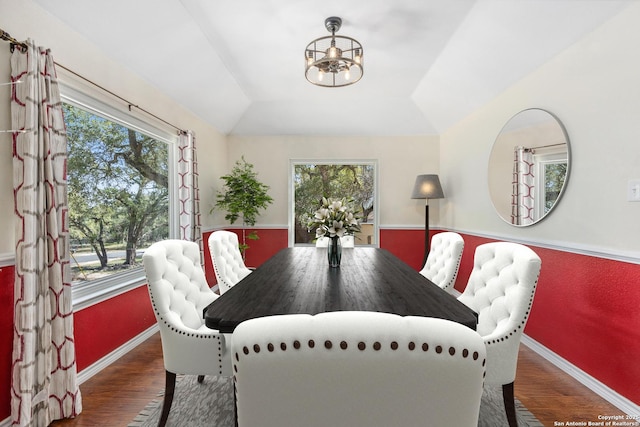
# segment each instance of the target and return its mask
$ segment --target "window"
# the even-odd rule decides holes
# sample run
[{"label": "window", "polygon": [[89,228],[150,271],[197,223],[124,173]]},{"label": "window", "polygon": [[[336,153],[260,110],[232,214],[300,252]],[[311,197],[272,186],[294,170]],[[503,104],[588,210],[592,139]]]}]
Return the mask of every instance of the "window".
[{"label": "window", "polygon": [[168,238],[172,233],[171,196],[174,192],[171,161],[177,138],[169,132],[158,130],[137,118],[84,95],[63,87],[63,104],[68,144],[68,190],[72,280],[74,289],[74,308],[78,310],[78,304],[93,303],[97,295],[107,296],[128,286],[144,283],[144,274],[141,267],[141,257],[144,250],[152,242]]},{"label": "window", "polygon": [[555,204],[559,197],[564,185],[566,179],[568,164],[567,151],[559,153],[535,154],[534,157],[536,183],[535,184],[535,218],[541,218],[548,213]]},{"label": "window", "polygon": [[292,197],[290,220],[290,245],[297,245],[314,244],[315,232],[307,230],[307,223],[319,205],[319,201],[322,197],[335,198],[353,198],[362,215],[361,226],[361,231],[355,235],[355,245],[378,245],[378,230],[376,217],[377,199],[377,165],[375,161],[325,161],[321,162],[317,161],[291,161],[291,182],[290,189]]}]

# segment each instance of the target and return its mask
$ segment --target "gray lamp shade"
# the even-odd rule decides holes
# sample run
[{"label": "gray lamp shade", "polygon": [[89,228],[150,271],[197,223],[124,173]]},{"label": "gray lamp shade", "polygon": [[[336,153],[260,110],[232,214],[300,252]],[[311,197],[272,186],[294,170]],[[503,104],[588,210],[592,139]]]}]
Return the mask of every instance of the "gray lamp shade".
[{"label": "gray lamp shade", "polygon": [[417,176],[411,198],[414,199],[435,199],[444,198],[444,194],[437,174],[423,174]]}]

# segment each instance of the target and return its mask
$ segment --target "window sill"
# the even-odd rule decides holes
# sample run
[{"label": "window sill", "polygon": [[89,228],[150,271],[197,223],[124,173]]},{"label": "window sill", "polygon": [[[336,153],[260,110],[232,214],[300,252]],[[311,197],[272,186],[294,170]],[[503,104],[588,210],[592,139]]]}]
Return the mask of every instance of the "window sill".
[{"label": "window sill", "polygon": [[90,283],[78,284],[74,284],[72,288],[72,300],[74,312],[75,312],[99,303],[108,299],[146,284],[146,278],[142,268],[138,268],[125,273],[103,279],[91,281]]}]

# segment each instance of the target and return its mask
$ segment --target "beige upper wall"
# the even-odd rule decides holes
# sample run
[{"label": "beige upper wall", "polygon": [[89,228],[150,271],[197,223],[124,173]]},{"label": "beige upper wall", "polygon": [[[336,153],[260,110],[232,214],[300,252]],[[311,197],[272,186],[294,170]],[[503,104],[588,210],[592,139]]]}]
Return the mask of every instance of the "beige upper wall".
[{"label": "beige upper wall", "polygon": [[[506,91],[493,101],[443,134],[441,142],[441,175],[450,178],[450,194],[441,208],[441,222],[448,227],[510,238],[553,243],[640,259],[640,203],[626,201],[627,180],[640,178],[640,57],[630,53],[640,51],[640,3],[635,3],[622,13]],[[493,142],[504,124],[518,111],[534,107],[543,108],[555,114],[563,123],[569,136],[573,160],[568,184],[563,198],[551,215],[535,226],[523,228],[511,227],[498,217],[490,201],[487,182],[487,163]]]},{"label": "beige upper wall", "polygon": [[[19,40],[31,38],[39,45],[51,49],[56,62],[93,81],[146,110],[182,129],[193,130],[196,134],[199,157],[207,160],[200,168],[201,198],[205,200],[210,198],[212,189],[203,183],[218,182],[214,178],[225,172],[227,167],[226,137],[162,93],[159,89],[152,86],[128,70],[125,65],[116,63],[101,53],[99,49],[57,19],[53,17],[30,0],[0,0],[0,27]],[[0,133],[0,218],[5,225],[13,217],[12,162],[11,135],[7,133]],[[9,86],[0,86],[0,99],[6,100],[0,104],[0,129],[10,129],[9,90]],[[10,59],[9,44],[2,42],[0,46],[0,83],[10,81]],[[14,227],[2,226],[0,230],[0,254],[14,252]],[[68,74],[61,70],[58,73],[61,80],[68,79]],[[204,216],[203,220],[205,228],[211,218]],[[125,111],[128,106],[121,102],[120,105]],[[154,122],[150,117],[140,113],[144,117]],[[155,125],[163,126],[160,122]]]},{"label": "beige upper wall", "polygon": [[[244,155],[245,159],[254,165],[260,179],[271,187],[270,194],[275,201],[258,220],[258,225],[269,225],[286,226],[288,222],[288,179],[290,160],[369,160],[374,159],[378,161],[378,170],[380,211],[377,215],[380,226],[393,226],[397,225],[422,227],[424,223],[424,201],[410,199],[416,175],[423,173],[438,173],[439,155],[439,137],[352,137],[264,136],[244,137],[229,137],[229,163],[233,163]],[[435,208],[431,220],[432,224],[438,224],[438,212]],[[436,207],[438,201],[431,201]],[[443,183],[445,193],[447,190]]]},{"label": "beige upper wall", "polygon": [[[260,224],[285,225],[287,220],[287,171],[290,158],[345,159],[380,159],[381,225],[420,226],[423,222],[422,201],[408,199],[416,174],[439,173],[447,198],[433,202],[431,224],[518,239],[539,240],[631,255],[639,259],[637,238],[640,234],[640,203],[626,202],[626,184],[629,179],[640,178],[640,127],[638,120],[640,116],[640,59],[631,53],[640,51],[640,3],[636,3],[612,20],[443,134],[439,145],[436,137],[353,138],[273,137],[227,138],[127,70],[125,66],[111,61],[92,45],[29,0],[0,0],[0,27],[19,39],[30,37],[39,44],[51,48],[57,61],[175,124],[196,131],[199,151],[201,196],[204,228],[223,224],[220,217],[207,215],[215,193],[220,186],[219,178],[243,153],[272,188],[272,194],[277,200],[259,220]],[[537,225],[527,228],[512,228],[498,217],[489,199],[487,180],[487,163],[492,144],[503,125],[515,112],[532,107],[544,108],[557,115],[566,127],[572,145],[573,163],[567,191],[552,215]],[[5,224],[13,215],[10,134],[0,134],[0,216]],[[0,254],[13,252],[13,228],[0,227]],[[0,82],[9,81],[9,52],[0,45]],[[0,129],[9,129],[9,111],[5,103],[0,109]],[[0,99],[7,99],[9,87],[0,85]]]}]

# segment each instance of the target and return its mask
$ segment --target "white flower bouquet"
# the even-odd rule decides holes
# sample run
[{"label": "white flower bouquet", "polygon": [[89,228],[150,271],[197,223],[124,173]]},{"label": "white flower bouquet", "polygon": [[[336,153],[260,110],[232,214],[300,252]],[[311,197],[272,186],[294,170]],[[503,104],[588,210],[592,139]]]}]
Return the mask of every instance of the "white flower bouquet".
[{"label": "white flower bouquet", "polygon": [[315,228],[316,238],[325,237],[341,237],[344,235],[352,235],[356,232],[360,231],[360,218],[358,210],[353,207],[353,200],[344,198],[340,199],[328,199],[323,197],[320,202],[320,207],[315,213],[313,217],[308,224],[308,229],[311,233]]}]

